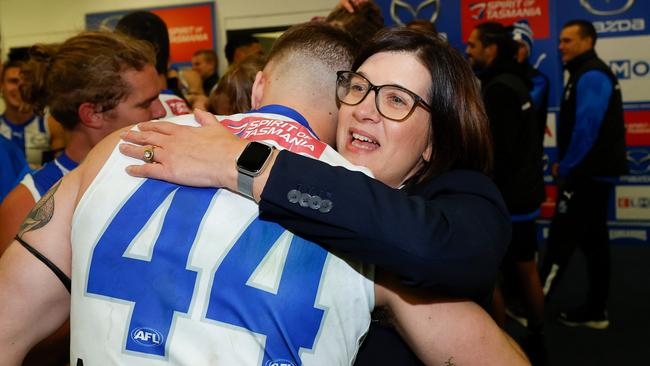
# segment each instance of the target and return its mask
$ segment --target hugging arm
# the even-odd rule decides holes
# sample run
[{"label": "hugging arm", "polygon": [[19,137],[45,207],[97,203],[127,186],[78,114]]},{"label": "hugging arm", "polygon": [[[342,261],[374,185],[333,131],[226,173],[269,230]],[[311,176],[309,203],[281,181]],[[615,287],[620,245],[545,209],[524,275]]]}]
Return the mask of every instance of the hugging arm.
[{"label": "hugging arm", "polygon": [[377,282],[375,286],[377,305],[388,308],[391,319],[399,333],[424,364],[429,365],[525,365],[530,364],[522,350],[492,319],[481,307],[471,301],[446,298],[428,291],[404,286],[389,275],[378,273]]},{"label": "hugging arm", "polygon": [[70,276],[70,236],[69,227],[76,195],[75,184],[76,176],[73,172],[50,189],[30,212],[21,227],[18,236],[27,246],[14,240],[0,259],[0,326],[0,365],[17,365],[21,363],[26,353],[38,342],[60,327],[68,317],[70,302],[69,293],[55,273],[26,248],[29,246],[62,270],[65,275]]}]

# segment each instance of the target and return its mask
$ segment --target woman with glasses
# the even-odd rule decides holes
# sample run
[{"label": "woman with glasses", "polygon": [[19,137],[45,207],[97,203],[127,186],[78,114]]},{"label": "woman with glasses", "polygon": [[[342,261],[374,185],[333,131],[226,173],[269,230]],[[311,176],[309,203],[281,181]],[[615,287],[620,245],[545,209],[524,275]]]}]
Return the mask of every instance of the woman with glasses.
[{"label": "woman with glasses", "polygon": [[[484,305],[489,297],[499,264],[509,242],[510,228],[508,214],[499,192],[488,177],[491,167],[491,150],[488,125],[477,83],[467,63],[459,53],[432,34],[405,29],[386,29],[376,35],[356,59],[350,71],[342,71],[337,74],[336,97],[340,105],[336,141],[337,149],[347,160],[370,169],[377,179],[286,151],[274,152],[263,172],[251,184],[254,199],[259,202],[260,218],[277,222],[289,230],[330,250],[366,262],[398,275],[402,283],[441,292],[448,296],[470,298]],[[216,176],[236,177],[235,155],[231,162],[222,166],[207,165],[198,170],[210,181]],[[219,156],[221,141],[213,141],[206,150],[201,152],[207,156]],[[238,190],[237,182],[231,179],[225,186],[234,191]],[[165,166],[166,171],[173,171],[175,167]],[[131,135],[132,142],[140,142]]]}]

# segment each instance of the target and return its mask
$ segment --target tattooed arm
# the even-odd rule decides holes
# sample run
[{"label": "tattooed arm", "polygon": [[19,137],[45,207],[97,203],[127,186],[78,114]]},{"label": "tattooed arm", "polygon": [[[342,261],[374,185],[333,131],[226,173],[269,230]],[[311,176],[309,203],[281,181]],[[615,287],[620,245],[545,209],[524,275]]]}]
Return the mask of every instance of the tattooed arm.
[{"label": "tattooed arm", "polygon": [[54,213],[54,195],[58,189],[62,181],[58,181],[52,187],[33,208],[21,225],[18,235],[21,238],[25,233],[39,229],[47,225],[51,220]]},{"label": "tattooed arm", "polygon": [[376,299],[376,306],[386,308],[398,332],[425,365],[523,365],[530,365],[523,351],[505,332],[501,330],[487,313],[475,303],[467,300],[445,298],[426,290],[404,287],[396,278],[378,272],[375,285]]},{"label": "tattooed arm", "polygon": [[[26,353],[40,340],[54,331],[67,319],[69,312],[69,294],[63,285],[45,265],[18,243],[14,241],[7,249],[0,259],[0,355],[0,365],[13,365],[20,364]],[[20,227],[19,236],[69,276],[71,259],[70,244],[70,224],[78,190],[79,175],[73,172],[54,185],[46,195],[36,204]]]},{"label": "tattooed arm", "polygon": [[18,232],[25,218],[35,204],[34,197],[28,188],[24,184],[19,184],[6,196],[0,207],[0,256],[11,243]]},{"label": "tattooed arm", "polygon": [[[35,344],[58,328],[69,317],[70,307],[70,296],[63,284],[47,266],[17,242],[13,241],[0,259],[0,366],[19,365],[22,361],[26,352]],[[68,174],[42,198],[28,215],[19,232],[21,238],[70,277],[72,256],[70,239],[72,217],[78,201],[99,171],[119,140],[119,130],[95,146],[80,166]]]}]

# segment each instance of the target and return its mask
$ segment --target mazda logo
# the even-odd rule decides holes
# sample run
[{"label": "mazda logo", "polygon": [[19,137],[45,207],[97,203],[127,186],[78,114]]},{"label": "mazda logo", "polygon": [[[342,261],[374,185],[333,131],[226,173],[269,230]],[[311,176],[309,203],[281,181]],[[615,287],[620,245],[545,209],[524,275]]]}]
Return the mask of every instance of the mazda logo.
[{"label": "mazda logo", "polygon": [[[589,12],[595,15],[602,16],[608,16],[615,15],[623,13],[631,8],[634,4],[634,0],[623,0],[626,2],[620,6],[616,8],[606,10],[600,9],[596,6],[592,5],[592,3],[598,2],[593,0],[580,0],[580,4]],[[620,3],[624,1],[622,0],[617,2]],[[608,0],[607,3],[611,2]]]},{"label": "mazda logo", "polygon": [[390,6],[390,13],[391,17],[395,23],[403,27],[408,21],[404,22],[397,13],[397,9],[400,8],[407,10],[411,14],[413,18],[411,20],[417,19],[417,15],[421,10],[430,6],[435,7],[432,15],[429,20],[434,23],[438,16],[440,12],[440,0],[426,0],[419,3],[415,8],[410,4],[405,1],[401,0],[392,0]]}]

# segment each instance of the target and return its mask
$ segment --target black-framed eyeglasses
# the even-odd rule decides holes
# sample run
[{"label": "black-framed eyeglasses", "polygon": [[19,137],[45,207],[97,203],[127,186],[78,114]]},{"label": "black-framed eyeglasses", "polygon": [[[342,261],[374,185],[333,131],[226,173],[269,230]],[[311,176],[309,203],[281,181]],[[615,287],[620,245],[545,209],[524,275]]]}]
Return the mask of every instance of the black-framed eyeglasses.
[{"label": "black-framed eyeglasses", "polygon": [[362,102],[371,91],[375,91],[375,102],[377,110],[383,117],[399,122],[403,121],[409,117],[418,105],[431,112],[432,108],[419,96],[415,93],[400,86],[388,84],[389,85],[374,85],[365,77],[358,73],[350,71],[338,71],[336,93],[337,99],[340,103],[352,106],[357,105]]}]

